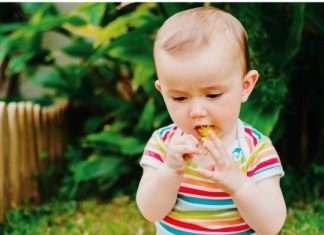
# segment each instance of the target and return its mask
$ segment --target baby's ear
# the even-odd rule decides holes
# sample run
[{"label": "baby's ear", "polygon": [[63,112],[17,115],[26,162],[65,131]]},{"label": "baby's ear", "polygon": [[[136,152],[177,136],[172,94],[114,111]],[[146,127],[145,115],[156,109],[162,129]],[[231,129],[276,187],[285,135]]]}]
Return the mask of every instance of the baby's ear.
[{"label": "baby's ear", "polygon": [[161,91],[161,87],[160,82],[161,81],[157,80],[155,82],[155,87],[160,93]]},{"label": "baby's ear", "polygon": [[242,102],[246,102],[254,87],[259,78],[259,74],[257,70],[250,70],[244,77],[242,83],[243,88],[242,91],[242,95],[241,100]]}]

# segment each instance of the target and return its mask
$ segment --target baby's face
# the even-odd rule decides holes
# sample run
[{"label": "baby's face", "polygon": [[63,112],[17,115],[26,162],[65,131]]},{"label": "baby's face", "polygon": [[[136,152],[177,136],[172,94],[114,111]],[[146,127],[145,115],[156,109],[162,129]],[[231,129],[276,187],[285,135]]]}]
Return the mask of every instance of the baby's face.
[{"label": "baby's face", "polygon": [[177,126],[187,133],[199,138],[199,133],[197,130],[202,126],[213,126],[220,138],[227,138],[227,136],[232,135],[235,130],[241,104],[246,94],[241,63],[234,52],[225,46],[215,48],[214,53],[207,50],[201,52],[188,58],[175,58],[163,52],[156,55],[156,67],[159,80],[156,83],[156,88],[160,91],[162,95],[171,118]]}]

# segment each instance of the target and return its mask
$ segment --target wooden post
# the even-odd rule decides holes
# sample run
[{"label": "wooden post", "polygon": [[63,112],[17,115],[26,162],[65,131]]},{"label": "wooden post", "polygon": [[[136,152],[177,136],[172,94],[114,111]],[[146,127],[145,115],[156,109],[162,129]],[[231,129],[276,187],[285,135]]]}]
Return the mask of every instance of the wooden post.
[{"label": "wooden post", "polygon": [[12,208],[16,207],[20,200],[21,191],[20,193],[20,174],[19,176],[20,163],[19,159],[20,153],[20,146],[18,134],[18,127],[17,108],[17,104],[13,102],[8,104],[7,108],[8,114],[8,127],[9,149],[8,159],[9,171],[9,184],[8,188],[9,194],[9,206]]}]

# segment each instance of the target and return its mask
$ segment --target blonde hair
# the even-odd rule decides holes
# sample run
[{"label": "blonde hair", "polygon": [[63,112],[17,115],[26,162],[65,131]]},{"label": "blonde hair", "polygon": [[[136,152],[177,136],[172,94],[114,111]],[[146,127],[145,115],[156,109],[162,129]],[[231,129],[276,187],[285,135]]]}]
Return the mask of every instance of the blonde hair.
[{"label": "blonde hair", "polygon": [[200,49],[205,48],[211,45],[211,43],[215,43],[216,36],[226,37],[226,40],[236,45],[240,52],[245,72],[249,71],[249,61],[247,39],[247,33],[242,25],[234,16],[219,9],[211,7],[199,7],[180,12],[167,19],[159,30],[154,45],[154,58],[158,50],[162,50],[173,56],[183,56],[190,52],[194,52]]}]

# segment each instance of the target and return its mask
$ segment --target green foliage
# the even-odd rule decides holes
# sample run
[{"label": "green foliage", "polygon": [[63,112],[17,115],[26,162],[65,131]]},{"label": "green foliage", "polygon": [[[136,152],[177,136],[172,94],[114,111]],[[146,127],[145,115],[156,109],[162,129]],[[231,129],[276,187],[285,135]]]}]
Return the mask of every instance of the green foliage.
[{"label": "green foliage", "polygon": [[[50,91],[43,97],[34,97],[33,101],[48,104],[59,97],[71,100],[71,124],[74,128],[75,141],[66,154],[67,172],[60,191],[62,196],[75,197],[92,193],[112,194],[125,187],[136,188],[140,172],[138,161],[145,144],[154,129],[166,124],[170,121],[161,98],[154,88],[155,71],[152,57],[153,41],[156,31],[167,17],[181,10],[203,5],[202,3],[148,3],[132,4],[122,7],[113,3],[93,3],[81,4],[71,12],[63,14],[56,10],[55,5],[51,3],[23,3],[18,5],[23,15],[20,21],[0,25],[0,62],[3,66],[5,74],[9,79],[19,76],[26,76],[35,84],[46,88]],[[284,134],[292,132],[289,128],[291,107],[300,107],[293,101],[300,93],[295,94],[290,85],[297,81],[296,76],[302,81],[307,78],[309,82],[318,84],[319,90],[323,87],[314,74],[310,77],[305,65],[311,63],[303,58],[313,58],[317,51],[305,50],[310,47],[307,39],[315,34],[318,45],[323,41],[324,29],[323,9],[314,4],[300,3],[296,4],[212,3],[217,7],[223,8],[239,18],[248,31],[251,60],[251,66],[260,72],[261,80],[252,94],[248,103],[244,104],[241,114],[242,119],[252,124],[266,134],[272,134],[277,142],[288,139]],[[49,47],[43,39],[48,32],[59,34],[67,42],[58,48]],[[321,137],[321,129],[315,135]],[[308,127],[296,128],[305,131]],[[322,156],[319,151],[313,156]],[[321,92],[319,100],[324,98]],[[320,69],[317,74],[324,74]],[[318,117],[324,117],[322,112]],[[320,64],[319,59],[314,63]]]},{"label": "green foliage", "polygon": [[310,168],[306,173],[302,174],[295,169],[291,167],[287,168],[285,177],[281,180],[281,185],[286,201],[288,207],[294,206],[299,203],[307,203],[305,204],[311,203],[323,197],[324,193],[324,184],[322,180],[324,173],[324,165],[313,164]]}]

